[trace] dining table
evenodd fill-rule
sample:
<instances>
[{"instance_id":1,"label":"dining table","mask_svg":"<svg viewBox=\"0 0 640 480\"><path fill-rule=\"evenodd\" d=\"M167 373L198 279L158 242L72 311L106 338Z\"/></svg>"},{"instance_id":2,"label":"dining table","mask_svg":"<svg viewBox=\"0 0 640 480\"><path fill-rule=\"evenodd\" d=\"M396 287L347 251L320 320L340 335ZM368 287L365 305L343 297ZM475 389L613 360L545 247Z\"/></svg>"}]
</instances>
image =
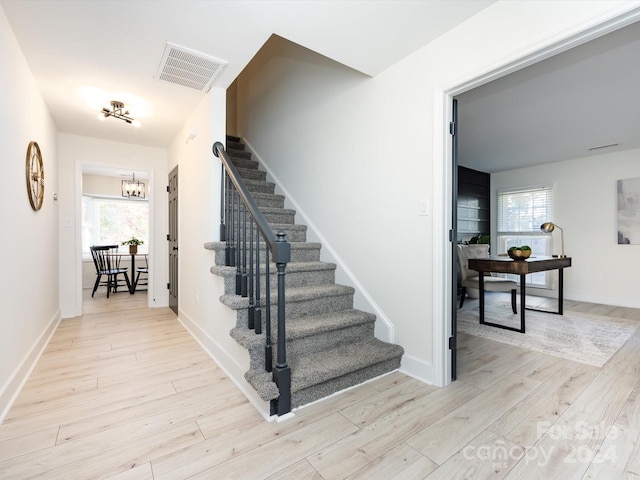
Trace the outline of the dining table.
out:
<instances>
[{"instance_id":1,"label":"dining table","mask_svg":"<svg viewBox=\"0 0 640 480\"><path fill-rule=\"evenodd\" d=\"M137 286L136 275L136 257L147 257L148 253L117 252L109 254L113 257L116 257L116 264L119 265L119 259L122 258L130 257L130 284L129 293L134 294Z\"/></svg>"}]
</instances>

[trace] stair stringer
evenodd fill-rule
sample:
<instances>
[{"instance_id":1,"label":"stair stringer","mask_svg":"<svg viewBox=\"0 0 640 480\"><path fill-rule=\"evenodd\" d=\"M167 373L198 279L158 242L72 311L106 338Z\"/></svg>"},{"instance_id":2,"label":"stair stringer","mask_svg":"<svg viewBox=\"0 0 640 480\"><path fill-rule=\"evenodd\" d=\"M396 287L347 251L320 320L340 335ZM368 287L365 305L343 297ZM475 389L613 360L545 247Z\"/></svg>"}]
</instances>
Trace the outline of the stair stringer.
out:
<instances>
[{"instance_id":1,"label":"stair stringer","mask_svg":"<svg viewBox=\"0 0 640 480\"><path fill-rule=\"evenodd\" d=\"M395 331L394 324L388 317L351 270L345 261L341 258L328 240L322 235L317 227L301 207L294 199L293 195L284 187L265 161L247 139L243 136L243 142L257 159L261 167L266 171L268 181L273 182L285 198L285 202L290 203L292 209L296 211L297 221L307 226L307 241L322 243L321 260L337 264L336 277L336 282L353 287L356 293L354 297L354 308L373 312L377 318L375 325L375 337L393 344L395 337Z\"/></svg>"}]
</instances>

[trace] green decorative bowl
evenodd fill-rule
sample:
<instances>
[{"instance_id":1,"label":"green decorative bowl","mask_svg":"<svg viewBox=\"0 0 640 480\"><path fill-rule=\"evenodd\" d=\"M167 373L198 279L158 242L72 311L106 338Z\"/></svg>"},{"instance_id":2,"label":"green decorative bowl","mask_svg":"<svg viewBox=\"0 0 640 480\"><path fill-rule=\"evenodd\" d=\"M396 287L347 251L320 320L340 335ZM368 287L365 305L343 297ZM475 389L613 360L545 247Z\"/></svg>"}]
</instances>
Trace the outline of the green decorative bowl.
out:
<instances>
[{"instance_id":1,"label":"green decorative bowl","mask_svg":"<svg viewBox=\"0 0 640 480\"><path fill-rule=\"evenodd\" d=\"M530 257L533 251L529 250L511 249L507 251L509 257L513 259L515 261L523 261Z\"/></svg>"}]
</instances>

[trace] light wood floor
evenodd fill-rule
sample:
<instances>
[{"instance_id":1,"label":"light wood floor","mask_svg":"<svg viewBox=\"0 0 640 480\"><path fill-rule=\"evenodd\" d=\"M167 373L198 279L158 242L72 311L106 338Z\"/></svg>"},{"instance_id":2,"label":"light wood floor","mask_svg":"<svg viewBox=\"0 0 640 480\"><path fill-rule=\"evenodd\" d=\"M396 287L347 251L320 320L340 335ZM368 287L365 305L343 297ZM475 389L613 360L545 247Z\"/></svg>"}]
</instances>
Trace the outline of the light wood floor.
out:
<instances>
[{"instance_id":1,"label":"light wood floor","mask_svg":"<svg viewBox=\"0 0 640 480\"><path fill-rule=\"evenodd\" d=\"M94 299L86 298L83 317L63 320L4 423L0 427L0 478L5 479L202 479L457 479L636 479L640 477L640 330L603 368L597 368L460 334L459 380L444 389L425 385L400 373L394 373L298 411L292 420L266 423L182 327L169 309L147 309L145 294L116 294L108 300L99 291ZM566 302L564 308L639 320L640 310Z\"/></svg>"}]
</instances>

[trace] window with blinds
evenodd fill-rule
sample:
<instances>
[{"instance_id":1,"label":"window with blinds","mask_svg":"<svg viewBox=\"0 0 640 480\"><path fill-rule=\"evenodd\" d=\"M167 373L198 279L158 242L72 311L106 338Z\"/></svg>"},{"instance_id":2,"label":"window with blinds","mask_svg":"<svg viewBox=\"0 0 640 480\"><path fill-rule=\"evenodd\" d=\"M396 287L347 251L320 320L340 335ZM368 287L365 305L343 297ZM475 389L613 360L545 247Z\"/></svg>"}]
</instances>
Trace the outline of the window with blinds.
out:
<instances>
[{"instance_id":1,"label":"window with blinds","mask_svg":"<svg viewBox=\"0 0 640 480\"><path fill-rule=\"evenodd\" d=\"M532 256L539 255L544 256L551 255L552 249L552 236L541 231L540 227L543 223L551 221L553 202L551 186L510 191L499 192L497 199L497 245L499 253L505 253L510 247L528 245L532 250ZM542 288L552 288L553 275L548 272L541 272L527 275L527 285ZM513 276L513 280L518 280L517 276Z\"/></svg>"},{"instance_id":2,"label":"window with blinds","mask_svg":"<svg viewBox=\"0 0 640 480\"><path fill-rule=\"evenodd\" d=\"M541 224L550 221L552 211L552 189L547 187L525 190L502 192L498 193L497 206L497 226L498 234L534 232L539 232Z\"/></svg>"}]
</instances>

